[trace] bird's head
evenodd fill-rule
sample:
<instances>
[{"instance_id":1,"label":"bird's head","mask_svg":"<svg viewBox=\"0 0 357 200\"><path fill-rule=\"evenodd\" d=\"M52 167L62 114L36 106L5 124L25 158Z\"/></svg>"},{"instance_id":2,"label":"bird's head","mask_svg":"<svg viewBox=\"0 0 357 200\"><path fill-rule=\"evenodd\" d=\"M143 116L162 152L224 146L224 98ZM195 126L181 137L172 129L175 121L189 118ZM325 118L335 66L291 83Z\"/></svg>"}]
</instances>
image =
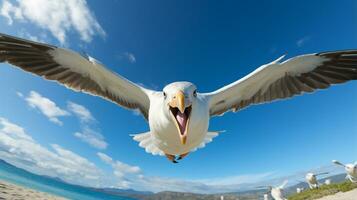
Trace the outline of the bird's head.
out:
<instances>
[{"instance_id":1,"label":"bird's head","mask_svg":"<svg viewBox=\"0 0 357 200\"><path fill-rule=\"evenodd\" d=\"M182 144L186 143L188 131L188 127L190 120L191 112L197 96L197 92L196 87L194 84L187 82L175 82L166 86L163 90L163 95L168 114L172 119L176 127Z\"/></svg>"},{"instance_id":2,"label":"bird's head","mask_svg":"<svg viewBox=\"0 0 357 200\"><path fill-rule=\"evenodd\" d=\"M309 182L310 181L314 179L316 179L316 175L312 173L308 173L306 174L306 178Z\"/></svg>"},{"instance_id":3,"label":"bird's head","mask_svg":"<svg viewBox=\"0 0 357 200\"><path fill-rule=\"evenodd\" d=\"M357 165L351 164L346 164L345 167L346 171L350 174L357 174Z\"/></svg>"}]
</instances>

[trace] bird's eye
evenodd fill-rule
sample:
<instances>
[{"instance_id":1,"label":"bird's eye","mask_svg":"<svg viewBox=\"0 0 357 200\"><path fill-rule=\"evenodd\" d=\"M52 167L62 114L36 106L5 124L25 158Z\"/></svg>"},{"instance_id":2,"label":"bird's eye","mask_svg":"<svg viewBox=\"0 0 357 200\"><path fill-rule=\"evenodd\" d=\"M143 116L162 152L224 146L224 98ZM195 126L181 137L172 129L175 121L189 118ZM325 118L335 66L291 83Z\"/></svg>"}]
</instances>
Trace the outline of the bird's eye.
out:
<instances>
[{"instance_id":1,"label":"bird's eye","mask_svg":"<svg viewBox=\"0 0 357 200\"><path fill-rule=\"evenodd\" d=\"M165 92L163 92L163 93L165 100L167 96Z\"/></svg>"},{"instance_id":2,"label":"bird's eye","mask_svg":"<svg viewBox=\"0 0 357 200\"><path fill-rule=\"evenodd\" d=\"M197 91L196 89L193 93L193 96L196 97L197 97Z\"/></svg>"}]
</instances>

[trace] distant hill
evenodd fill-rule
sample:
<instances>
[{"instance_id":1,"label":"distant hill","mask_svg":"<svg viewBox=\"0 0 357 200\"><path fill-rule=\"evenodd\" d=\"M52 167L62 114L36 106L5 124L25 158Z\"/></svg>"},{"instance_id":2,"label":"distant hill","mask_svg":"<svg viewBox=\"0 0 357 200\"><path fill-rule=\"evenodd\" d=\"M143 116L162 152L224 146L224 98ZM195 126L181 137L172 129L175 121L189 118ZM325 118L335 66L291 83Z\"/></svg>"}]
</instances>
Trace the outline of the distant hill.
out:
<instances>
[{"instance_id":1,"label":"distant hill","mask_svg":"<svg viewBox=\"0 0 357 200\"><path fill-rule=\"evenodd\" d=\"M137 198L141 200L220 200L221 195L224 195L224 200L237 200L238 196L234 194L200 194L190 193L178 192L174 192L164 191L166 192L161 192L150 195L138 195L133 198ZM249 196L239 196L239 200L257 200L256 196L251 196L247 195Z\"/></svg>"},{"instance_id":2,"label":"distant hill","mask_svg":"<svg viewBox=\"0 0 357 200\"><path fill-rule=\"evenodd\" d=\"M318 180L319 183L322 184L326 181L324 180L330 179L332 183L339 183L345 181L346 174L339 174L324 178ZM308 184L305 182L301 183L291 186L285 189L284 192L288 195L292 195L290 194L296 193L296 189L299 187L300 188L305 188L305 189L309 188Z\"/></svg>"},{"instance_id":3,"label":"distant hill","mask_svg":"<svg viewBox=\"0 0 357 200\"><path fill-rule=\"evenodd\" d=\"M138 198L140 197L153 195L154 193L147 191L138 191L130 189L126 189L110 188L91 188L92 190L100 192L107 194L120 196L124 196L134 198Z\"/></svg>"}]
</instances>

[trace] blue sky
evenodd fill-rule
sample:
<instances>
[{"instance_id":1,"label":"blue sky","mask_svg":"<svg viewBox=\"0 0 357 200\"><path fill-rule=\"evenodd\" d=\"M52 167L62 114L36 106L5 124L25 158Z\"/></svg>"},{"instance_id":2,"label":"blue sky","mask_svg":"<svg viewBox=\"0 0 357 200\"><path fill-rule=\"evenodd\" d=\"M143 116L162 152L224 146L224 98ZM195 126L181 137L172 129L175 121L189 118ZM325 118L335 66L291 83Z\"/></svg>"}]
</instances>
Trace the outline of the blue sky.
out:
<instances>
[{"instance_id":1,"label":"blue sky","mask_svg":"<svg viewBox=\"0 0 357 200\"><path fill-rule=\"evenodd\" d=\"M6 64L0 64L0 89L2 93L0 112L0 134L14 136L10 130L21 135L25 134L33 138L25 144L41 146L41 152L48 150L53 159L44 161L29 150L23 152L16 157L9 151L14 145L21 150L21 145L10 143L0 151L0 156L13 163L38 173L54 175L79 184L88 184L98 186L109 186L157 191L168 190L204 192L208 189L213 192L234 190L254 182L260 182L297 173L295 179L303 178L300 172L329 166L332 158L351 163L357 160L357 82L351 82L309 95L299 96L289 100L250 107L238 113L231 113L211 120L210 130L227 130L204 148L190 155L178 164L174 165L162 157L147 154L129 135L148 131L148 125L141 116L96 97L74 92L54 83L25 73ZM70 1L43 3L41 7L36 6L36 0L28 0L21 2L3 0L0 5L0 31L5 33L69 48L86 53L99 60L112 70L133 81L152 89L160 90L170 82L186 80L197 84L199 92L209 92L237 80L261 65L270 62L284 54L290 57L302 54L324 51L357 48L357 3L353 1L300 1L249 2L227 1L123 1ZM71 159L76 161L70 168L80 165L87 166L87 173L77 177L65 170L50 168L58 165L63 168ZM98 172L103 175L91 179L90 175ZM31 160L22 160L21 155L28 155ZM48 163L49 169L38 163ZM23 164L31 161L31 165Z\"/></svg>"}]
</instances>

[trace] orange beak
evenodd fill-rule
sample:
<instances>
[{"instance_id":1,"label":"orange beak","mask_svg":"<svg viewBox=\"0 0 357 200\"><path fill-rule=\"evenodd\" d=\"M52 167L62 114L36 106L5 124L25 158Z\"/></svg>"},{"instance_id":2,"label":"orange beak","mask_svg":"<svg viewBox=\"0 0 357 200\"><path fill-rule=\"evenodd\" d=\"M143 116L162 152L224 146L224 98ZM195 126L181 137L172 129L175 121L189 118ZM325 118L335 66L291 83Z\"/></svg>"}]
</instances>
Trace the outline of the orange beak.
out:
<instances>
[{"instance_id":1,"label":"orange beak","mask_svg":"<svg viewBox=\"0 0 357 200\"><path fill-rule=\"evenodd\" d=\"M180 90L181 91L178 91L169 104L170 106L174 108L178 108L181 113L183 113L185 109L185 97L184 93Z\"/></svg>"},{"instance_id":2,"label":"orange beak","mask_svg":"<svg viewBox=\"0 0 357 200\"><path fill-rule=\"evenodd\" d=\"M186 106L185 103L185 97L184 92L180 90L181 91L178 91L169 103L169 106L172 108L177 108L178 110L176 113L176 114L172 113L171 113L180 137L181 142L182 144L186 144L187 138L187 132L189 121L189 114L187 117L187 121L184 128L184 132L181 124L181 126L180 126L176 118L177 113L178 112L185 113Z\"/></svg>"}]
</instances>

